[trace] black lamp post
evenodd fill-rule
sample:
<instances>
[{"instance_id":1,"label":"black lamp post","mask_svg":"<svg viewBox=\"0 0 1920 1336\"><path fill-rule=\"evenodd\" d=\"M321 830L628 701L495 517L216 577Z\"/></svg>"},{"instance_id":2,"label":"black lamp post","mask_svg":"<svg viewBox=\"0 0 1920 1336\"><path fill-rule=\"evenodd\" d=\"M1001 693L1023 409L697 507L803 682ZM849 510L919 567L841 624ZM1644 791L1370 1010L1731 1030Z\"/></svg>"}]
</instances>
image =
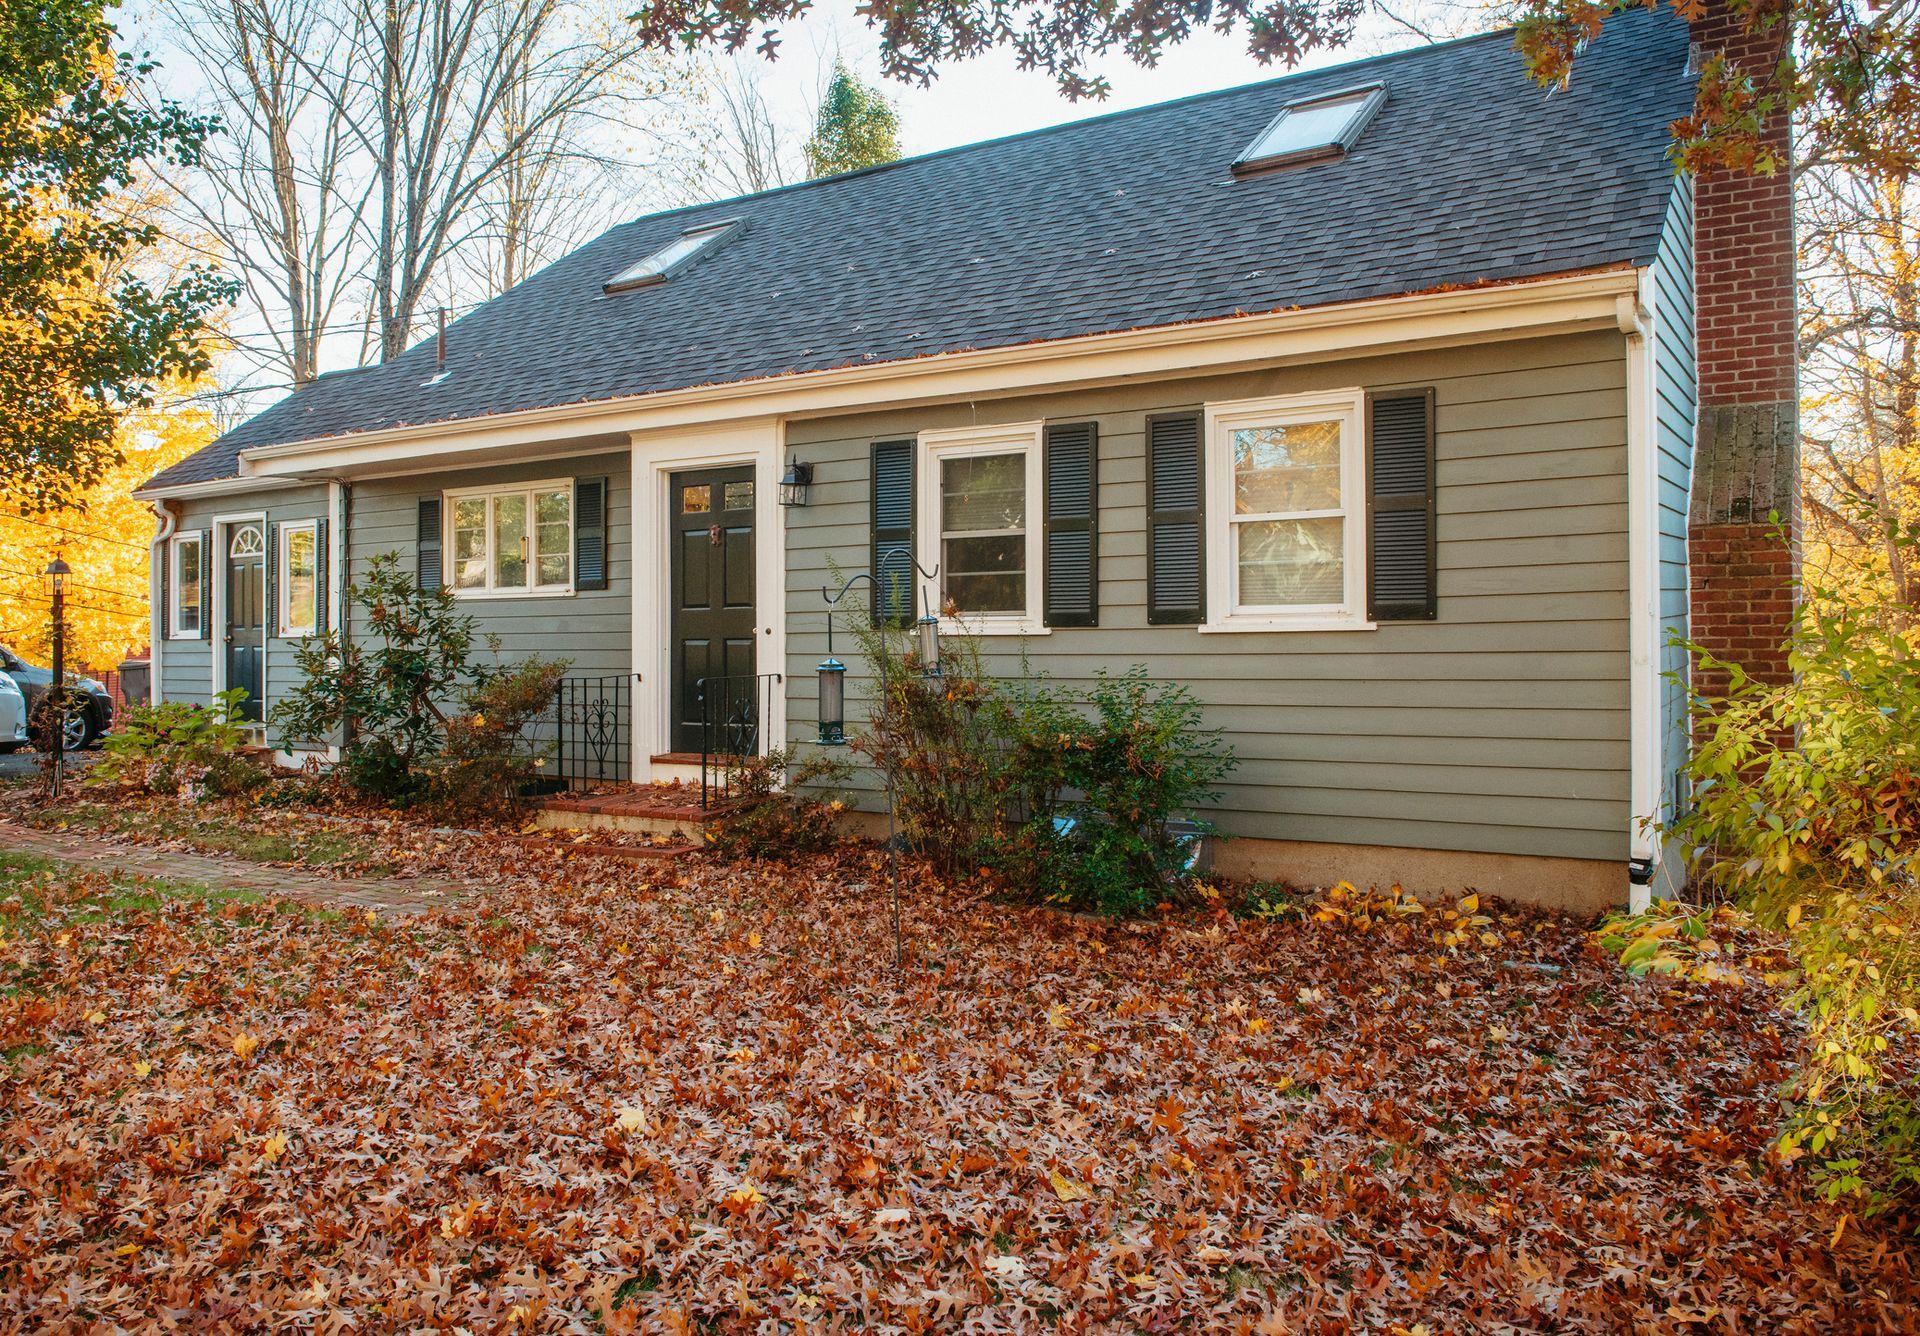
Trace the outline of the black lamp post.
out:
<instances>
[{"instance_id":1,"label":"black lamp post","mask_svg":"<svg viewBox=\"0 0 1920 1336\"><path fill-rule=\"evenodd\" d=\"M43 706L47 711L47 728L52 737L53 763L51 774L51 788L54 796L59 797L65 745L65 725L68 711L64 669L64 584L72 569L57 554L44 571L51 585L51 683Z\"/></svg>"}]
</instances>

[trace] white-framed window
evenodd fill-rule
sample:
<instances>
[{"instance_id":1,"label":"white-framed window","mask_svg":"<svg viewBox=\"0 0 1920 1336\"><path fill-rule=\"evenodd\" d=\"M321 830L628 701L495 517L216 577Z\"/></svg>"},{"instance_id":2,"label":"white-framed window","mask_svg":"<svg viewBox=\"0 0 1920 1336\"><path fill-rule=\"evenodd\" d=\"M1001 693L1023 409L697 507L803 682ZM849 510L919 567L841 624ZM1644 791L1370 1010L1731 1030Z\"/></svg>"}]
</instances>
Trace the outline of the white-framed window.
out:
<instances>
[{"instance_id":1,"label":"white-framed window","mask_svg":"<svg viewBox=\"0 0 1920 1336\"><path fill-rule=\"evenodd\" d=\"M1042 423L1031 423L922 432L919 438L917 530L920 566L936 573L938 605L956 610L960 629L977 634L1039 634L1045 631L1042 609Z\"/></svg>"},{"instance_id":2,"label":"white-framed window","mask_svg":"<svg viewBox=\"0 0 1920 1336\"><path fill-rule=\"evenodd\" d=\"M277 557L278 613L279 635L290 638L311 635L316 632L319 560L317 524L313 521L281 524Z\"/></svg>"},{"instance_id":3,"label":"white-framed window","mask_svg":"<svg viewBox=\"0 0 1920 1336\"><path fill-rule=\"evenodd\" d=\"M509 486L454 490L444 493L446 583L457 595L469 597L573 593L573 481L564 479Z\"/></svg>"},{"instance_id":4,"label":"white-framed window","mask_svg":"<svg viewBox=\"0 0 1920 1336\"><path fill-rule=\"evenodd\" d=\"M177 535L171 541L170 570L171 602L168 638L179 639L198 639L204 635L205 592L203 588L204 551L205 535L202 531Z\"/></svg>"},{"instance_id":5,"label":"white-framed window","mask_svg":"<svg viewBox=\"0 0 1920 1336\"><path fill-rule=\"evenodd\" d=\"M1209 630L1369 629L1365 614L1365 562L1364 393L1354 390L1215 404L1207 406L1207 551Z\"/></svg>"}]
</instances>

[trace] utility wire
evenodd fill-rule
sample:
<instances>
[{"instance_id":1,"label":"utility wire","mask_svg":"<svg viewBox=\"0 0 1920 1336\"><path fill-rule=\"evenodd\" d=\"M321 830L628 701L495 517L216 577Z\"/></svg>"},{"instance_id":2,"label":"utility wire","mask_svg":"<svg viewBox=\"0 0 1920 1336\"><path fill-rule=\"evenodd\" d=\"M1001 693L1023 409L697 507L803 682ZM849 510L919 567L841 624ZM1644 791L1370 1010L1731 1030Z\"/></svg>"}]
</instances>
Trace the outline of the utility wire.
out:
<instances>
[{"instance_id":1,"label":"utility wire","mask_svg":"<svg viewBox=\"0 0 1920 1336\"><path fill-rule=\"evenodd\" d=\"M82 538L110 543L137 549L145 549L148 545L92 532L78 530L33 517L17 514L2 514L0 519L20 522L35 525Z\"/></svg>"},{"instance_id":2,"label":"utility wire","mask_svg":"<svg viewBox=\"0 0 1920 1336\"><path fill-rule=\"evenodd\" d=\"M144 607L134 595L127 594L122 591L68 579L66 583L70 587L84 589L97 593L101 593L117 599L121 599ZM37 580L45 577L33 573L15 570L11 568L0 567L0 574L15 576L24 579Z\"/></svg>"}]
</instances>

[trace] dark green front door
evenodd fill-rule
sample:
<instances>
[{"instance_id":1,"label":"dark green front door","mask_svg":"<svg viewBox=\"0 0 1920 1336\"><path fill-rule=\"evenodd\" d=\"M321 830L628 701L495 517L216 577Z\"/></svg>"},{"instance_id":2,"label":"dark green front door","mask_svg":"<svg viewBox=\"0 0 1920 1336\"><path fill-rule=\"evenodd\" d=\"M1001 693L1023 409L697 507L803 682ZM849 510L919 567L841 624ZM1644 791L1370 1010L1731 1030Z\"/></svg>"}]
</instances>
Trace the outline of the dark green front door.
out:
<instances>
[{"instance_id":1,"label":"dark green front door","mask_svg":"<svg viewBox=\"0 0 1920 1336\"><path fill-rule=\"evenodd\" d=\"M672 750L689 754L703 749L703 715L729 701L754 709L755 640L754 473L751 465L672 474L670 499L672 516L671 591ZM722 721L737 738L741 719ZM709 738L717 751L726 748L718 735Z\"/></svg>"},{"instance_id":2,"label":"dark green front door","mask_svg":"<svg viewBox=\"0 0 1920 1336\"><path fill-rule=\"evenodd\" d=\"M263 669L265 612L265 549L262 524L248 523L231 526L227 536L226 620L225 641L227 659L226 688L246 690L247 698L237 709L237 718L256 723L262 722Z\"/></svg>"}]
</instances>

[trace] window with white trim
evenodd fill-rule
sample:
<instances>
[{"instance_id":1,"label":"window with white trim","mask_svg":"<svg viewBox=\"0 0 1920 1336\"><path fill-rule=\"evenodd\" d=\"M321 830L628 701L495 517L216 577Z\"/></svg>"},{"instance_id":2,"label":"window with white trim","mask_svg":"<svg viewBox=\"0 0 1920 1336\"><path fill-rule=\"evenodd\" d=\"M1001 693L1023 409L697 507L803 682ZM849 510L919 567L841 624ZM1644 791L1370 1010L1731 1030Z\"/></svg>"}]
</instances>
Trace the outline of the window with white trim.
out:
<instances>
[{"instance_id":1,"label":"window with white trim","mask_svg":"<svg viewBox=\"0 0 1920 1336\"><path fill-rule=\"evenodd\" d=\"M446 582L458 595L557 594L573 592L573 481L555 480L506 488L468 489L444 493L447 563Z\"/></svg>"},{"instance_id":2,"label":"window with white trim","mask_svg":"<svg viewBox=\"0 0 1920 1336\"><path fill-rule=\"evenodd\" d=\"M169 627L170 638L189 639L201 638L203 631L203 592L202 583L204 534L196 532L176 536L171 543L172 568L170 575L172 598Z\"/></svg>"},{"instance_id":3,"label":"window with white trim","mask_svg":"<svg viewBox=\"0 0 1920 1336\"><path fill-rule=\"evenodd\" d=\"M317 627L318 563L317 524L312 521L280 525L277 579L279 598L278 620L279 634L288 638L314 634Z\"/></svg>"},{"instance_id":4,"label":"window with white trim","mask_svg":"<svg viewBox=\"0 0 1920 1336\"><path fill-rule=\"evenodd\" d=\"M922 432L920 436L919 504L920 564L936 573L940 608L954 610L968 632L1036 633L1044 628L1041 607L1043 534L1039 508L1042 491L1041 423Z\"/></svg>"},{"instance_id":5,"label":"window with white trim","mask_svg":"<svg viewBox=\"0 0 1920 1336\"><path fill-rule=\"evenodd\" d=\"M1214 405L1208 407L1208 555L1210 626L1214 629L1327 629L1364 626L1365 561L1362 392L1353 391Z\"/></svg>"}]
</instances>

